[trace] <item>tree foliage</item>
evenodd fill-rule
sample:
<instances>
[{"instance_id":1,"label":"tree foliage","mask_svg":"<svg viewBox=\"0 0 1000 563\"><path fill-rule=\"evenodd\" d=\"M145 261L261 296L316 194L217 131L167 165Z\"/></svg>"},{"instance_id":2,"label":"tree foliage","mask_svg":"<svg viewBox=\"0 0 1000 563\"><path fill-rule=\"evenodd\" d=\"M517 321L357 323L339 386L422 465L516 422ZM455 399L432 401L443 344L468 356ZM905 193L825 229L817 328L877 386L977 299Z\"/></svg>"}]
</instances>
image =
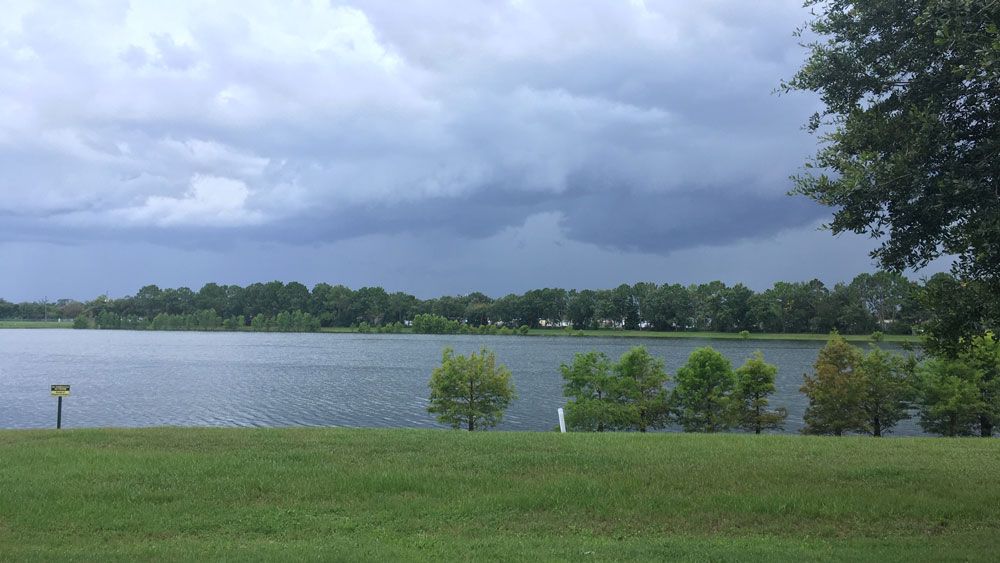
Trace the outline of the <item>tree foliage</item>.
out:
<instances>
[{"instance_id":1,"label":"tree foliage","mask_svg":"<svg viewBox=\"0 0 1000 563\"><path fill-rule=\"evenodd\" d=\"M570 398L566 408L566 423L571 430L598 431L627 429L632 425L633 419L631 410L620 392L620 383L609 358L601 352L592 351L585 353L576 353L572 365L561 364L560 368L564 382L564 395Z\"/></svg>"},{"instance_id":2,"label":"tree foliage","mask_svg":"<svg viewBox=\"0 0 1000 563\"><path fill-rule=\"evenodd\" d=\"M478 353L473 352L467 357L455 354L451 348L444 348L441 365L433 370L429 384L431 391L428 412L437 415L437 420L458 429L464 427L470 431L492 427L500 422L504 412L515 397L515 392L510 372L505 366L497 364L495 353L484 348Z\"/></svg>"},{"instance_id":3,"label":"tree foliage","mask_svg":"<svg viewBox=\"0 0 1000 563\"><path fill-rule=\"evenodd\" d=\"M776 365L765 363L762 352L758 351L735 371L735 384L730 403L730 412L734 425L739 428L759 434L764 430L782 429L787 412L784 408L771 409L769 397L775 392L775 380L778 369Z\"/></svg>"},{"instance_id":4,"label":"tree foliage","mask_svg":"<svg viewBox=\"0 0 1000 563\"><path fill-rule=\"evenodd\" d=\"M976 370L961 360L935 358L928 361L921 367L919 385L919 424L925 431L946 436L972 436L975 432L979 421L979 417L985 408L979 388L979 379Z\"/></svg>"},{"instance_id":5,"label":"tree foliage","mask_svg":"<svg viewBox=\"0 0 1000 563\"><path fill-rule=\"evenodd\" d=\"M808 396L809 404L804 415L805 425L803 432L809 434L830 434L839 436L851 431L863 431L866 423L862 402L864 398L865 387L859 369L863 356L859 350L850 344L841 336L834 332L828 342L820 351L814 366L814 375L804 375L804 384L800 390Z\"/></svg>"},{"instance_id":6,"label":"tree foliage","mask_svg":"<svg viewBox=\"0 0 1000 563\"><path fill-rule=\"evenodd\" d=\"M628 427L641 432L665 426L668 414L668 397L664 385L670 379L664 368L663 361L652 356L645 347L637 346L624 353L613 367L613 372L617 380L617 398L628 410Z\"/></svg>"},{"instance_id":7,"label":"tree foliage","mask_svg":"<svg viewBox=\"0 0 1000 563\"><path fill-rule=\"evenodd\" d=\"M811 120L809 127L822 133L822 144L806 172L797 178L795 191L835 209L831 228L836 233L846 231L869 234L882 240L873 254L885 268L897 270L922 266L943 253L960 256L958 271L970 279L1000 280L1000 139L1000 34L1000 2L973 0L807 0L816 17L807 25L816 39L810 42L808 60L784 88L818 92L826 109Z\"/></svg>"},{"instance_id":8,"label":"tree foliage","mask_svg":"<svg viewBox=\"0 0 1000 563\"><path fill-rule=\"evenodd\" d=\"M574 430L600 431L609 430L636 430L641 432L665 426L669 412L668 398L664 385L669 379L661 361L653 356L642 346L633 348L622 355L616 363L612 364L605 354L596 351L576 354L571 365L562 365L561 370L564 381L564 395L572 399L566 406L567 424Z\"/></svg>"},{"instance_id":9,"label":"tree foliage","mask_svg":"<svg viewBox=\"0 0 1000 563\"><path fill-rule=\"evenodd\" d=\"M978 389L981 401L981 408L977 415L980 435L984 437L991 437L1000 422L1000 342L992 332L988 332L983 335L974 337L969 348L961 355L961 359L976 372L974 380Z\"/></svg>"},{"instance_id":10,"label":"tree foliage","mask_svg":"<svg viewBox=\"0 0 1000 563\"><path fill-rule=\"evenodd\" d=\"M678 371L676 377L676 384L671 396L671 408L676 420L686 431L715 432L728 429L730 420L729 412L730 396L735 385L735 377L729 360L724 356L710 347L703 347L692 352L687 361Z\"/></svg>"},{"instance_id":11,"label":"tree foliage","mask_svg":"<svg viewBox=\"0 0 1000 563\"><path fill-rule=\"evenodd\" d=\"M862 380L863 390L860 407L864 417L863 430L878 438L889 431L900 421L908 417L909 402L912 395L912 387L906 364L900 356L886 352L874 346L860 360L858 366Z\"/></svg>"}]
</instances>

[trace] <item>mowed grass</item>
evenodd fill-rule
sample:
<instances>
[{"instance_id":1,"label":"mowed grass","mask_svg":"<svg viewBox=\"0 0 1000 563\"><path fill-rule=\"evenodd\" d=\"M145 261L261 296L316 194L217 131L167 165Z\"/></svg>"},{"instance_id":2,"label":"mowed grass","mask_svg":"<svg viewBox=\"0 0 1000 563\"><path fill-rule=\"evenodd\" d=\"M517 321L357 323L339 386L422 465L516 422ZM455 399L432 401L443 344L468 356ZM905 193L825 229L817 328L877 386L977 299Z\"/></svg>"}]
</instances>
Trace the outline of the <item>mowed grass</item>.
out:
<instances>
[{"instance_id":1,"label":"mowed grass","mask_svg":"<svg viewBox=\"0 0 1000 563\"><path fill-rule=\"evenodd\" d=\"M32 321L10 320L0 320L0 329L22 329L41 328L45 329L58 328L72 328L74 322L70 321Z\"/></svg>"},{"instance_id":2,"label":"mowed grass","mask_svg":"<svg viewBox=\"0 0 1000 563\"><path fill-rule=\"evenodd\" d=\"M664 332L637 330L617 330L613 329L581 330L549 329L542 328L530 330L528 335L598 337L665 338L679 338L729 340L787 340L810 341L826 341L830 338L829 334L799 333L751 333L745 338L738 333L685 331ZM904 342L917 343L921 342L921 337L913 335L883 335L882 342ZM873 342L871 335L841 335L849 341L858 342Z\"/></svg>"},{"instance_id":3,"label":"mowed grass","mask_svg":"<svg viewBox=\"0 0 1000 563\"><path fill-rule=\"evenodd\" d=\"M1000 542L1000 441L981 439L888 439L734 435L646 434L468 433L456 431L328 429L165 429L30 431L0 431L0 559L169 560L530 560L871 560L995 560Z\"/></svg>"},{"instance_id":4,"label":"mowed grass","mask_svg":"<svg viewBox=\"0 0 1000 563\"><path fill-rule=\"evenodd\" d=\"M627 338L675 338L729 340L741 340L745 338L737 333L709 332L662 332L652 331L604 329L592 330L570 330L550 328L539 328L529 330L528 336L616 337ZM754 340L779 340L824 341L829 339L829 334L795 333L752 333L745 339ZM0 329L49 328L73 328L73 321L26 321L0 320ZM920 336L911 335L883 335L882 342L902 342L917 343L921 342ZM358 329L350 327L322 327L319 332L328 333L357 333ZM872 342L871 335L843 335L847 340L855 342ZM413 334L412 329L406 328L401 334ZM238 331L251 332L250 327ZM381 333L373 332L368 334L377 335Z\"/></svg>"}]
</instances>

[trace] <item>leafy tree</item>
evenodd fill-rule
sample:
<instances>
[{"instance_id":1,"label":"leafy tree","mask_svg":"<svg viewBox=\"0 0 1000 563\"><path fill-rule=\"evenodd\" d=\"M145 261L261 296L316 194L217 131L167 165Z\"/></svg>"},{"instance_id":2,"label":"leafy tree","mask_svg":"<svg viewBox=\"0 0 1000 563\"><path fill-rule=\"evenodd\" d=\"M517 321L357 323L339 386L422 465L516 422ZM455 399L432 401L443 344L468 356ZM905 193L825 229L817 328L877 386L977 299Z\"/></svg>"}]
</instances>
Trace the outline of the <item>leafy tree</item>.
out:
<instances>
[{"instance_id":1,"label":"leafy tree","mask_svg":"<svg viewBox=\"0 0 1000 563\"><path fill-rule=\"evenodd\" d=\"M903 359L896 355L885 352L874 346L861 358L858 367L862 378L863 392L860 406L865 418L864 429L873 436L879 437L888 432L901 420L908 418L909 399L912 395L911 386Z\"/></svg>"},{"instance_id":2,"label":"leafy tree","mask_svg":"<svg viewBox=\"0 0 1000 563\"><path fill-rule=\"evenodd\" d=\"M610 359L602 352L593 351L585 353L576 353L572 365L562 364L560 367L564 381L564 395L572 399L566 406L566 422L571 430L598 431L621 429L628 426L630 417L628 408L618 401L618 381L613 373Z\"/></svg>"},{"instance_id":3,"label":"leafy tree","mask_svg":"<svg viewBox=\"0 0 1000 563\"><path fill-rule=\"evenodd\" d=\"M207 283L199 290L194 299L195 306L200 310L206 310L213 309L216 311L225 311L226 307L226 287L213 283Z\"/></svg>"},{"instance_id":4,"label":"leafy tree","mask_svg":"<svg viewBox=\"0 0 1000 563\"><path fill-rule=\"evenodd\" d=\"M980 435L984 437L991 437L1000 419L1000 342L991 331L984 335L973 337L971 347L960 356L967 365L977 371L975 381L979 392L981 403L981 408L977 415Z\"/></svg>"},{"instance_id":5,"label":"leafy tree","mask_svg":"<svg viewBox=\"0 0 1000 563\"><path fill-rule=\"evenodd\" d=\"M595 327L595 316L596 294L593 290L583 290L579 292L572 291L568 294L567 311L567 317L574 329L585 329Z\"/></svg>"},{"instance_id":6,"label":"leafy tree","mask_svg":"<svg viewBox=\"0 0 1000 563\"><path fill-rule=\"evenodd\" d=\"M647 297L648 302L643 314L646 321L650 322L655 330L666 331L684 330L690 323L695 314L695 309L693 297L686 288L678 284L669 285L664 283Z\"/></svg>"},{"instance_id":7,"label":"leafy tree","mask_svg":"<svg viewBox=\"0 0 1000 563\"><path fill-rule=\"evenodd\" d=\"M850 431L860 431L865 429L866 419L862 404L865 391L864 382L858 369L863 357L862 353L838 334L833 333L829 341L820 351L814 366L814 376L804 375L804 384L800 390L808 397L809 405L804 415L805 425L803 432L809 434L830 434L839 436Z\"/></svg>"},{"instance_id":8,"label":"leafy tree","mask_svg":"<svg viewBox=\"0 0 1000 563\"><path fill-rule=\"evenodd\" d=\"M990 295L990 288L981 282L961 280L947 273L938 273L930 278L919 292L919 301L929 317L923 325L926 333L925 347L931 354L953 359L958 358L971 344L973 335L981 335L992 328L1000 328L1000 306L995 307L997 299Z\"/></svg>"},{"instance_id":9,"label":"leafy tree","mask_svg":"<svg viewBox=\"0 0 1000 563\"><path fill-rule=\"evenodd\" d=\"M925 431L946 436L970 436L974 434L981 414L985 408L979 388L977 371L961 360L934 358L924 363L920 371L919 380L919 423Z\"/></svg>"},{"instance_id":10,"label":"leafy tree","mask_svg":"<svg viewBox=\"0 0 1000 563\"><path fill-rule=\"evenodd\" d=\"M761 352L757 350L735 373L735 384L730 403L732 417L735 424L739 428L759 434L764 430L775 429L782 429L787 413L784 408L770 409L769 396L775 392L775 378L778 370L777 366L766 363Z\"/></svg>"},{"instance_id":11,"label":"leafy tree","mask_svg":"<svg viewBox=\"0 0 1000 563\"><path fill-rule=\"evenodd\" d=\"M641 432L661 427L666 424L669 411L668 397L664 385L670 378L665 371L663 361L654 357L643 346L637 346L624 353L613 367L614 374L617 379L616 388L619 402L630 410L628 427Z\"/></svg>"},{"instance_id":12,"label":"leafy tree","mask_svg":"<svg viewBox=\"0 0 1000 563\"><path fill-rule=\"evenodd\" d=\"M898 271L906 267L921 267L941 254L958 255L958 270L968 279L990 280L995 288L1000 278L1000 158L1000 121L996 114L1000 98L1000 2L961 0L807 0L816 16L807 26L818 37L809 44L809 58L784 89L818 92L826 108L809 122L811 130L823 132L822 144L804 175L797 178L795 191L835 209L831 231L867 233L883 241L872 254L885 268Z\"/></svg>"},{"instance_id":13,"label":"leafy tree","mask_svg":"<svg viewBox=\"0 0 1000 563\"><path fill-rule=\"evenodd\" d=\"M474 352L467 357L455 354L451 348L444 348L441 366L433 370L430 381L431 394L428 412L437 415L437 420L458 429L464 427L471 431L494 426L499 423L505 410L516 396L510 372L505 366L496 364L496 354L483 347L478 354Z\"/></svg>"},{"instance_id":14,"label":"leafy tree","mask_svg":"<svg viewBox=\"0 0 1000 563\"><path fill-rule=\"evenodd\" d=\"M714 432L728 429L730 420L729 413L730 396L735 385L735 377L729 360L724 356L710 347L703 347L692 352L684 366L678 370L676 378L677 383L671 395L671 408L677 420L686 431L705 432Z\"/></svg>"},{"instance_id":15,"label":"leafy tree","mask_svg":"<svg viewBox=\"0 0 1000 563\"><path fill-rule=\"evenodd\" d=\"M880 271L873 274L867 273L858 274L851 283L862 303L870 313L874 316L878 330L891 330L892 325L899 321L899 316L913 289L913 284L900 274L895 272Z\"/></svg>"}]
</instances>

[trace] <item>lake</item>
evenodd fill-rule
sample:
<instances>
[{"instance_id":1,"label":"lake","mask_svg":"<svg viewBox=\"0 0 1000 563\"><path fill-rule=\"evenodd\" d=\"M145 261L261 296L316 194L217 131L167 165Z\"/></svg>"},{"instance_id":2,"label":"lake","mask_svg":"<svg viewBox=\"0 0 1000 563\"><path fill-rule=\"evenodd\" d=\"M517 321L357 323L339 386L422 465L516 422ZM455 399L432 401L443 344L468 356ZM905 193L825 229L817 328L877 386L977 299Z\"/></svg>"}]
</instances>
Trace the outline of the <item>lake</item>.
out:
<instances>
[{"instance_id":1,"label":"lake","mask_svg":"<svg viewBox=\"0 0 1000 563\"><path fill-rule=\"evenodd\" d=\"M442 427L426 411L429 374L440 362L442 348L450 346L463 355L486 346L512 371L518 397L508 410L499 429L549 431L558 425L556 409L564 404L559 364L572 362L574 353L598 349L614 359L633 346L643 345L666 362L667 371L673 375L694 348L711 344L738 366L757 348L779 369L772 405L788 409L785 432L798 433L807 401L798 389L824 343L815 341L730 340L488 336L301 333L221 333L14 329L0 331L0 428L54 428L56 399L49 395L49 384L72 384L72 395L64 400L63 427L238 426ZM921 434L912 419L897 426L896 435Z\"/></svg>"}]
</instances>

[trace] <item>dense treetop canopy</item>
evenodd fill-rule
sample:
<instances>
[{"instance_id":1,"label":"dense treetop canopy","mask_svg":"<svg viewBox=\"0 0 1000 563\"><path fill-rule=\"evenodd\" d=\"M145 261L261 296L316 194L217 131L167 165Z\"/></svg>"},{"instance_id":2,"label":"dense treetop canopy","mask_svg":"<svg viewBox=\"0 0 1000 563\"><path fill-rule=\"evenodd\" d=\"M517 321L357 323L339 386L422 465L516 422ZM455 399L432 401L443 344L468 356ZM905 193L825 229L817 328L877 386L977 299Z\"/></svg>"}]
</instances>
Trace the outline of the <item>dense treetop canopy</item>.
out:
<instances>
[{"instance_id":1,"label":"dense treetop canopy","mask_svg":"<svg viewBox=\"0 0 1000 563\"><path fill-rule=\"evenodd\" d=\"M830 226L834 232L869 233L883 242L872 254L889 270L923 266L942 253L956 255L961 276L1000 283L1000 81L1000 2L993 0L807 0L815 15L804 31L810 35L808 60L784 88L818 92L826 109L810 121L810 128L820 133L823 143L803 174L797 177L795 191L836 209Z\"/></svg>"}]
</instances>

